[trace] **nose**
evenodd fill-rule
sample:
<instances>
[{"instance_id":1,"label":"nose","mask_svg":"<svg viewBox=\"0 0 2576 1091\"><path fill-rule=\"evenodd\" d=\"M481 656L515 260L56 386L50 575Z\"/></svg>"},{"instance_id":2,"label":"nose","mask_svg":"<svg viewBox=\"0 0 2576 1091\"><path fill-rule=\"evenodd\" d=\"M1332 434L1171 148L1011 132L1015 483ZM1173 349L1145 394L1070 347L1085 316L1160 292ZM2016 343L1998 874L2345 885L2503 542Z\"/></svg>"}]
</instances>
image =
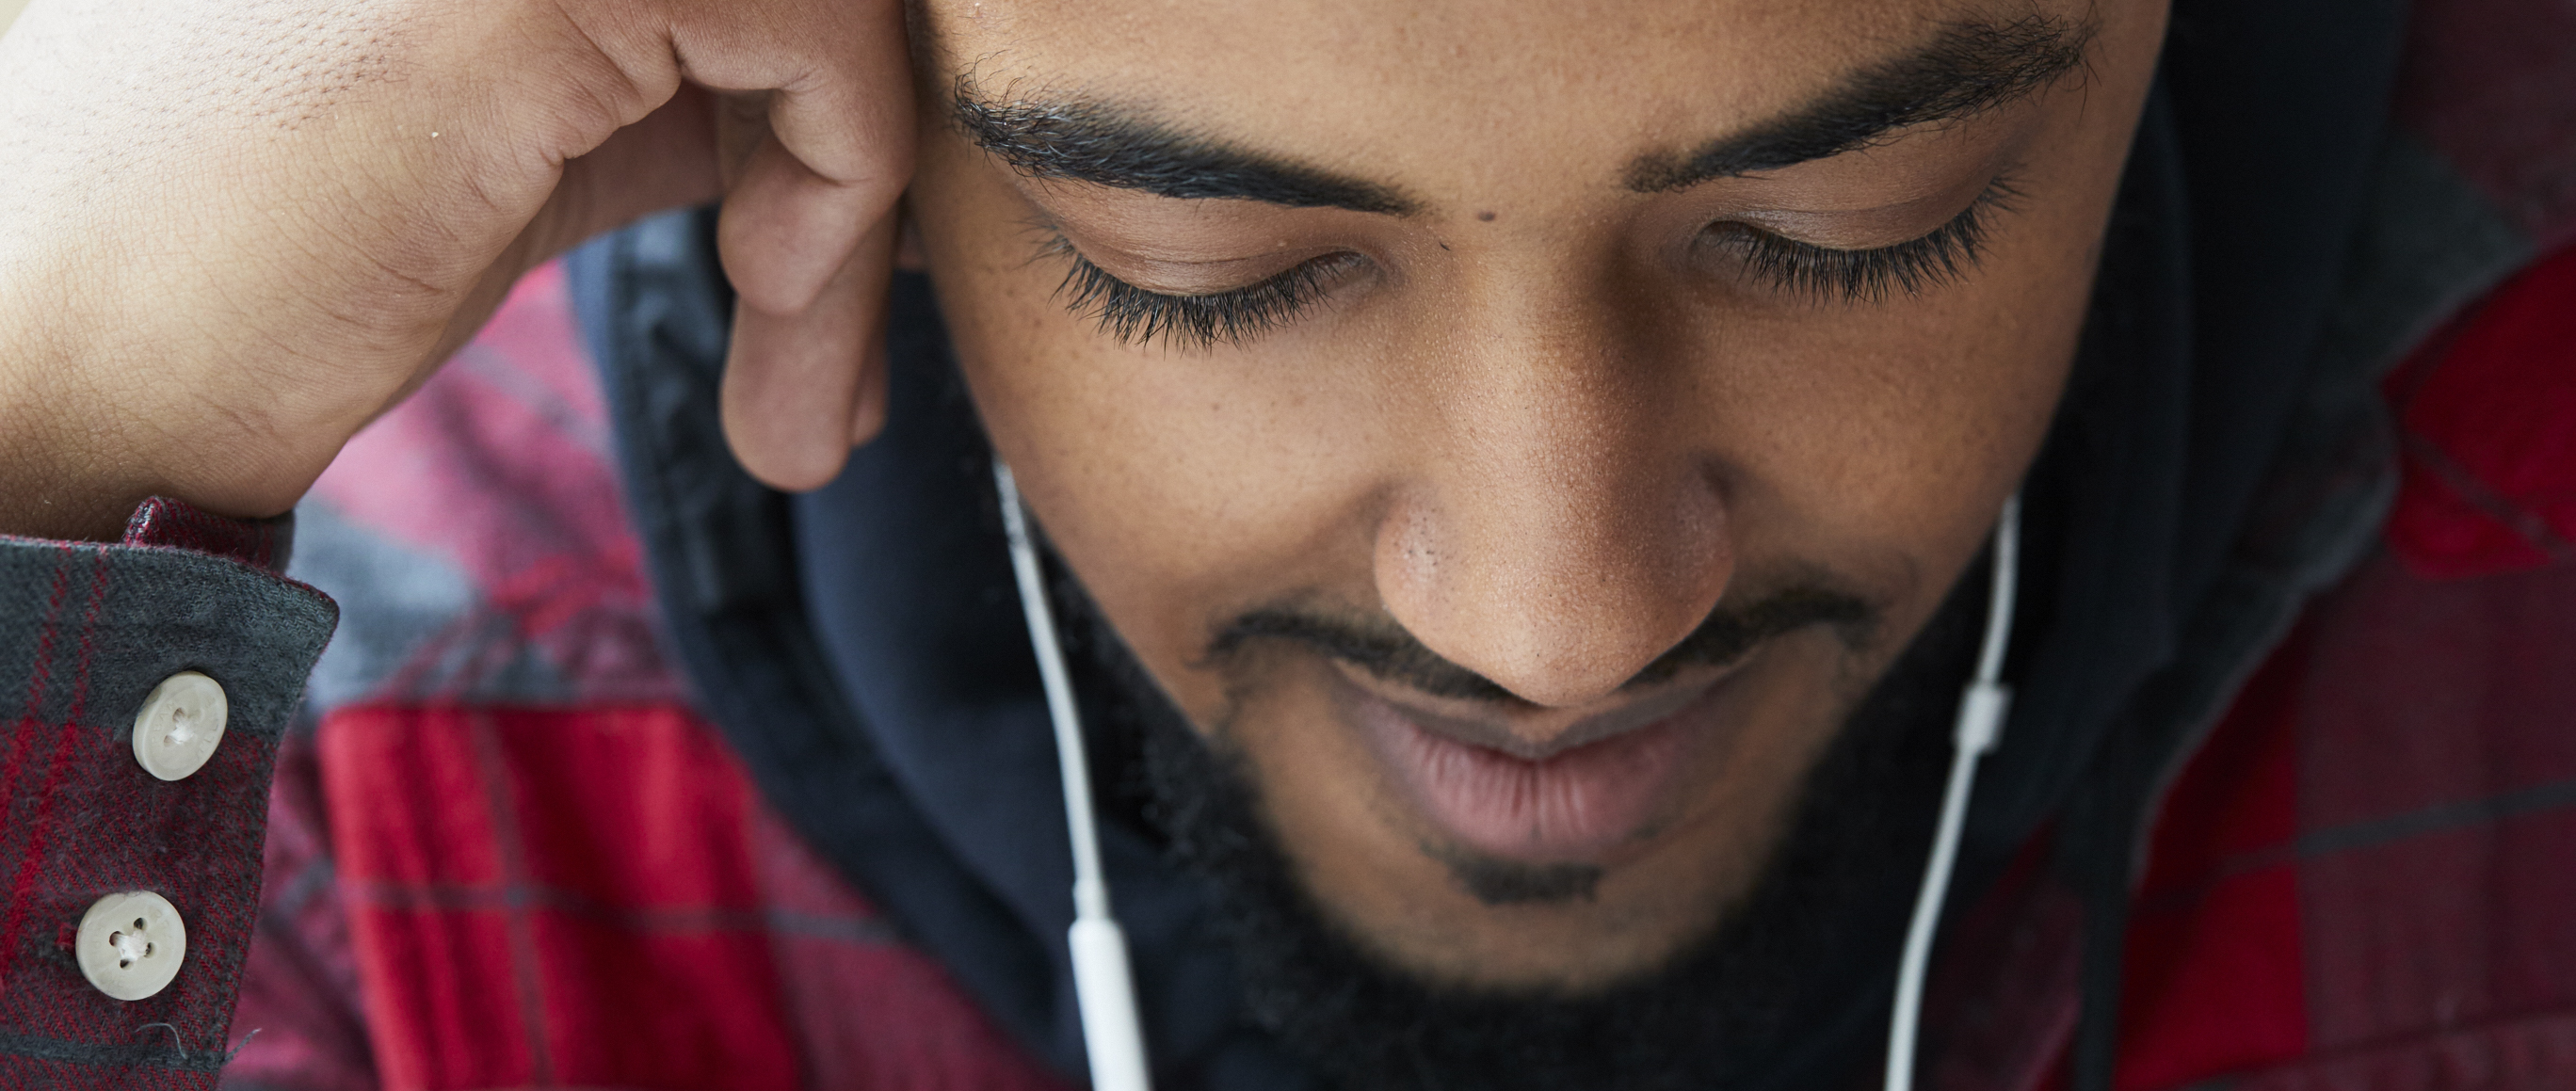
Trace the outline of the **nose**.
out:
<instances>
[{"instance_id":1,"label":"nose","mask_svg":"<svg viewBox=\"0 0 2576 1091\"><path fill-rule=\"evenodd\" d=\"M1382 602L1398 622L1432 650L1537 705L1570 708L1607 696L1696 629L1724 592L1734 567L1720 480L1691 446L1686 407L1648 368L1623 365L1607 339L1560 335L1496 341L1443 400L1417 473L1393 491L1376 533L1373 576Z\"/></svg>"}]
</instances>

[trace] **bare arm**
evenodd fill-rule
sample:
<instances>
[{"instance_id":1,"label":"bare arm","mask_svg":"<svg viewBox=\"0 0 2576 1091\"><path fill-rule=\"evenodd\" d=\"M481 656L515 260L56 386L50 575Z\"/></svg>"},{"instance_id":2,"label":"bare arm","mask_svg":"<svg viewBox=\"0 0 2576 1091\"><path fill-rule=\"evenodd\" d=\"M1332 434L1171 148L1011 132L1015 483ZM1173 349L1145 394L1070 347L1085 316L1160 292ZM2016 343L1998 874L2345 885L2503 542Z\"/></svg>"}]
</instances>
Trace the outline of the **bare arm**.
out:
<instances>
[{"instance_id":1,"label":"bare arm","mask_svg":"<svg viewBox=\"0 0 2576 1091\"><path fill-rule=\"evenodd\" d=\"M742 299L724 393L730 439L750 470L782 488L820 485L877 417L883 371L876 355L897 196L910 174L911 88L898 0L35 0L0 45L0 532L109 538L143 495L173 495L226 514L261 517L291 507L353 432L416 385L485 320L519 274L585 237L656 209L725 197L721 252Z\"/></svg>"}]
</instances>

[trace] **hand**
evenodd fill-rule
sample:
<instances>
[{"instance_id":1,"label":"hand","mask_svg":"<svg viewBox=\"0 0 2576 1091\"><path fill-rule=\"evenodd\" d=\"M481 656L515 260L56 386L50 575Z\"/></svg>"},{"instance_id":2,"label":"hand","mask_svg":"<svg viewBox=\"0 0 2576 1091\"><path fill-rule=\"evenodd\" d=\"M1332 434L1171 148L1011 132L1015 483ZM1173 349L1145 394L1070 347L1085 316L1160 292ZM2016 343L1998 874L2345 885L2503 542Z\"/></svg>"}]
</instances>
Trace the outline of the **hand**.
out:
<instances>
[{"instance_id":1,"label":"hand","mask_svg":"<svg viewBox=\"0 0 2576 1091\"><path fill-rule=\"evenodd\" d=\"M734 451L755 475L785 489L822 485L882 419L881 309L896 233L895 202L911 171L913 113L901 0L36 0L0 43L0 532L80 537L111 535L143 495L169 494L227 514L260 517L290 508L355 431L409 391L477 330L521 273L584 238L652 211L724 197L718 248L741 299L722 398Z\"/></svg>"}]
</instances>

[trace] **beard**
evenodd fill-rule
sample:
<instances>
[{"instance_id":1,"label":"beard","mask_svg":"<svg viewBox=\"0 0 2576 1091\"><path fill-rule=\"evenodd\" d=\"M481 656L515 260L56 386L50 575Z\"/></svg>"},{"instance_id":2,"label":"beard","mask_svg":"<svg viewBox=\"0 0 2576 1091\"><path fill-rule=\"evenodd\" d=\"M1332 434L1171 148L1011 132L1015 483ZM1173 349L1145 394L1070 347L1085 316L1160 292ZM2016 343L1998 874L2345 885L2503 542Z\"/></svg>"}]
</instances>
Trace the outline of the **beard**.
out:
<instances>
[{"instance_id":1,"label":"beard","mask_svg":"<svg viewBox=\"0 0 2576 1091\"><path fill-rule=\"evenodd\" d=\"M1803 785L1789 824L1750 891L1724 911L1716 927L1649 973L1578 995L1482 990L1424 981L1365 949L1305 887L1262 808L1260 790L1222 722L1202 736L1164 694L1071 579L1055 580L1094 737L1089 747L1094 769L1117 770L1104 801L1113 813L1159 834L1176 861L1214 887L1221 931L1232 944L1249 1015L1333 1085L1349 1091L1782 1088L1841 1086L1881 1054L1872 1034L1890 999L1895 961L1926 854L1950 753L1949 726L1975 653L1984 579L1964 578L1913 642L1852 710Z\"/></svg>"}]
</instances>

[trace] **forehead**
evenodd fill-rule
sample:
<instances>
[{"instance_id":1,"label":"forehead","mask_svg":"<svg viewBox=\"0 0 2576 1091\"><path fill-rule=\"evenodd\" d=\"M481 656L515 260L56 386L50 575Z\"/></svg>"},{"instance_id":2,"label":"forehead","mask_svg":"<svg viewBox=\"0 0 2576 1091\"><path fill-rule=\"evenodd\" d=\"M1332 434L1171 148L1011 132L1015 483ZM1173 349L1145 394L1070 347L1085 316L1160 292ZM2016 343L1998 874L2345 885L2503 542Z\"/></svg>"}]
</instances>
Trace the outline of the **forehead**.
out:
<instances>
[{"instance_id":1,"label":"forehead","mask_svg":"<svg viewBox=\"0 0 2576 1091\"><path fill-rule=\"evenodd\" d=\"M1523 173L1554 159L1584 160L1606 170L1646 150L1683 148L1793 109L1835 89L1854 73L1920 46L1949 25L2071 15L2068 0L1999 5L1979 0L1645 0L1531 3L1526 0L1140 0L929 0L923 12L935 61L944 76L967 76L983 97L1114 103L1192 132L1295 153L1313 163L1381 176L1445 177L1475 188L1475 173Z\"/></svg>"}]
</instances>

